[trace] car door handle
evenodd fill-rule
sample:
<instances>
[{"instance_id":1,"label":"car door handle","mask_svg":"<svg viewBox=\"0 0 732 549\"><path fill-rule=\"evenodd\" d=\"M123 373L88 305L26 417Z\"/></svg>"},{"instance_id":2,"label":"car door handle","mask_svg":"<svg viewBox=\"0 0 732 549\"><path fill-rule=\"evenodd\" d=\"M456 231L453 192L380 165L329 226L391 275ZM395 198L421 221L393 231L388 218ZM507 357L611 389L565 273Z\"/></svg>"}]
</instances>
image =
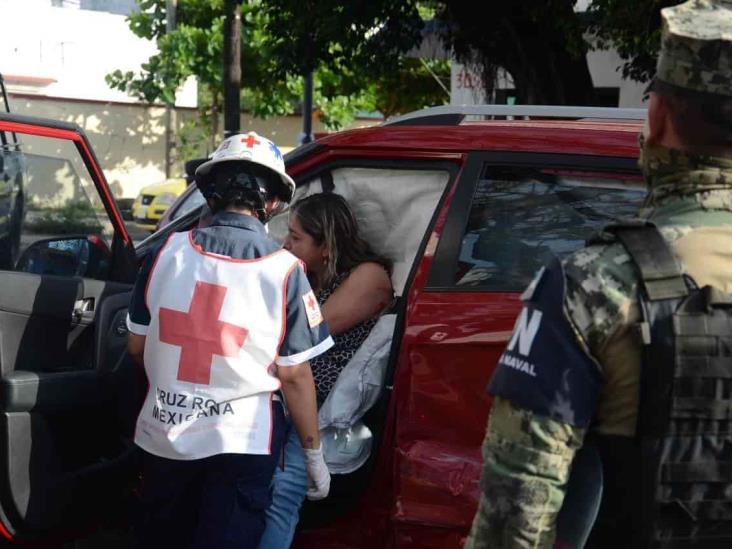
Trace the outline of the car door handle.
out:
<instances>
[{"instance_id":1,"label":"car door handle","mask_svg":"<svg viewBox=\"0 0 732 549\"><path fill-rule=\"evenodd\" d=\"M95 301L91 296L90 298L83 298L75 301L72 313L72 320L77 322L83 320L92 320L94 315L93 316Z\"/></svg>"}]
</instances>

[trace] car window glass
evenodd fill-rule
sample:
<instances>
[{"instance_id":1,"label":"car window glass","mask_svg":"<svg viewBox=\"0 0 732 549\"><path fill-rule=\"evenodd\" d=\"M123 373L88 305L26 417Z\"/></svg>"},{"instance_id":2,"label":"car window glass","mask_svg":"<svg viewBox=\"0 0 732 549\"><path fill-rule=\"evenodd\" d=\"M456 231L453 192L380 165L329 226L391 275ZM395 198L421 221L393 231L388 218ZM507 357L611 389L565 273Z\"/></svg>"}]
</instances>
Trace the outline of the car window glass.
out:
<instances>
[{"instance_id":1,"label":"car window glass","mask_svg":"<svg viewBox=\"0 0 732 549\"><path fill-rule=\"evenodd\" d=\"M583 246L586 239L603 226L616 219L635 217L645 191L637 175L571 172L554 170L521 170L489 167L476 185L466 229L462 240L454 282L459 287L474 287L491 291L521 291L531 280L535 272L555 255L562 258Z\"/></svg>"},{"instance_id":2,"label":"car window glass","mask_svg":"<svg viewBox=\"0 0 732 549\"><path fill-rule=\"evenodd\" d=\"M196 188L189 194L177 208L170 217L170 222L181 217L196 208L204 204L205 200L200 191Z\"/></svg>"},{"instance_id":3,"label":"car window glass","mask_svg":"<svg viewBox=\"0 0 732 549\"><path fill-rule=\"evenodd\" d=\"M30 246L33 253L43 247L43 254L54 252L61 263L59 258L62 253L70 255L83 252L86 262L90 253L102 262L108 259L113 233L113 228L89 172L73 142L67 140L22 134L19 146L9 144L0 147L0 269L15 269ZM79 260L68 257L68 269L60 267L50 274L77 276L87 274L78 272ZM90 276L99 277L105 269L98 269ZM73 237L78 237L87 243L74 242ZM34 268L40 268L40 263L36 262Z\"/></svg>"}]
</instances>

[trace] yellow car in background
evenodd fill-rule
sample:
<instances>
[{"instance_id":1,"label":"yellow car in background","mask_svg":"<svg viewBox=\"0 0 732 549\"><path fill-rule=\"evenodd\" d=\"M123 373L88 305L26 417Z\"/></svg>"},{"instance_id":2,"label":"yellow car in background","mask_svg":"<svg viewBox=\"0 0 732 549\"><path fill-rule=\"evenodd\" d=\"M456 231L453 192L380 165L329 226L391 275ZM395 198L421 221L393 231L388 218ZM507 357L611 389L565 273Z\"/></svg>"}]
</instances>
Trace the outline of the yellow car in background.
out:
<instances>
[{"instance_id":1,"label":"yellow car in background","mask_svg":"<svg viewBox=\"0 0 732 549\"><path fill-rule=\"evenodd\" d=\"M146 230L155 231L158 222L168 209L183 192L188 185L186 178L172 178L160 183L150 185L143 187L132 206L132 216L134 221L139 228Z\"/></svg>"}]
</instances>

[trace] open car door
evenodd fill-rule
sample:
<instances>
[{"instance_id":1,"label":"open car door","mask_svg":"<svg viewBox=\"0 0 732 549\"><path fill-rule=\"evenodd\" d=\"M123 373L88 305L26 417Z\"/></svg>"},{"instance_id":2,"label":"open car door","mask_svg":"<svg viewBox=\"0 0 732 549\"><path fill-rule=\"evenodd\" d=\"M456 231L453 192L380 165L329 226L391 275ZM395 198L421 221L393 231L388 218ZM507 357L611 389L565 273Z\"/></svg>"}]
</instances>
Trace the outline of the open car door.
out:
<instances>
[{"instance_id":1,"label":"open car door","mask_svg":"<svg viewBox=\"0 0 732 549\"><path fill-rule=\"evenodd\" d=\"M0 113L0 361L0 537L20 541L71 532L83 532L91 522L114 517L134 485L136 473L133 447L130 441L138 400L135 368L126 354L125 316L136 268L133 245L84 132L75 125Z\"/></svg>"}]
</instances>

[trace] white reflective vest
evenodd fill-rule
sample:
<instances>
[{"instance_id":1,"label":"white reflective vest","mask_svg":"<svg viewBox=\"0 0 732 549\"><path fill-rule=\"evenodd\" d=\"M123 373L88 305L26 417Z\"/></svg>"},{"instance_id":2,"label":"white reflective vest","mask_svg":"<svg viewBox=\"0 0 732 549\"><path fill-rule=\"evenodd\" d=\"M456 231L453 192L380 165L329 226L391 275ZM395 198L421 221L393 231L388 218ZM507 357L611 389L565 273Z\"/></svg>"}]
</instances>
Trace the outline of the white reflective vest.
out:
<instances>
[{"instance_id":1,"label":"white reflective vest","mask_svg":"<svg viewBox=\"0 0 732 549\"><path fill-rule=\"evenodd\" d=\"M144 361L150 388L137 421L135 443L148 452L165 458L185 460L199 459L223 453L270 454L272 427L272 401L281 383L271 374L286 327L287 278L300 262L285 249L258 259L234 259L203 251L192 239L192 232L172 234L158 256L149 276L145 296L151 319L145 343Z\"/></svg>"}]
</instances>

